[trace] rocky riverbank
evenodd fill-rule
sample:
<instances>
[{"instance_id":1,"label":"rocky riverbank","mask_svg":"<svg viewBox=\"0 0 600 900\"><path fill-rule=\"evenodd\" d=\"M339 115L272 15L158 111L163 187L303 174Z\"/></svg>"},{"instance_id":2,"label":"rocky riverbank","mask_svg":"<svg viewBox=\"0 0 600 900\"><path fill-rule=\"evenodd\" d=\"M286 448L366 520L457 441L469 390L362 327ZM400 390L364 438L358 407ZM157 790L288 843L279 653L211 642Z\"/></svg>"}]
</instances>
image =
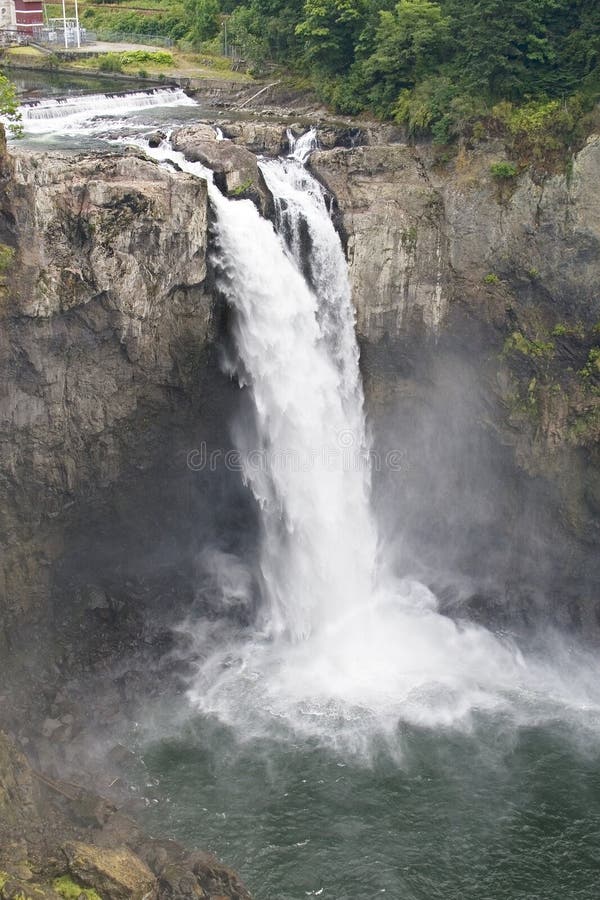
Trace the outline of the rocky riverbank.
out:
<instances>
[{"instance_id":1,"label":"rocky riverbank","mask_svg":"<svg viewBox=\"0 0 600 900\"><path fill-rule=\"evenodd\" d=\"M5 900L72 900L83 897L87 900L175 900L250 900L250 896L235 874L208 854L190 852L172 841L150 839L133 820L120 812L113 803L76 785L55 779L34 770L9 738L0 732L0 899Z\"/></svg>"}]
</instances>

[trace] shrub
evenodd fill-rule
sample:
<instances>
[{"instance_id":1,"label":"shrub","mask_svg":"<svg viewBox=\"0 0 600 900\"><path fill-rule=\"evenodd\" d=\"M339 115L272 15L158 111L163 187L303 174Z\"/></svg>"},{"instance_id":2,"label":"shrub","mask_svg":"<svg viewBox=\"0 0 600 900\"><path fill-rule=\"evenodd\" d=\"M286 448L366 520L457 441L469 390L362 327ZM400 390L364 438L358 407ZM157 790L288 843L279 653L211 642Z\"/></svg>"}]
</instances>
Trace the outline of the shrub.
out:
<instances>
[{"instance_id":1,"label":"shrub","mask_svg":"<svg viewBox=\"0 0 600 900\"><path fill-rule=\"evenodd\" d=\"M515 177L518 171L517 167L514 163L506 161L499 161L490 165L490 173L493 177L498 179L507 180Z\"/></svg>"},{"instance_id":2,"label":"shrub","mask_svg":"<svg viewBox=\"0 0 600 900\"><path fill-rule=\"evenodd\" d=\"M554 342L531 341L519 331L514 331L506 340L504 346L504 354L516 353L530 358L539 359L548 359L554 353L555 347Z\"/></svg>"},{"instance_id":3,"label":"shrub","mask_svg":"<svg viewBox=\"0 0 600 900\"><path fill-rule=\"evenodd\" d=\"M53 882L53 890L66 900L78 900L83 896L88 900L101 900L100 896L93 888L86 888L78 884L70 876L66 875L58 878Z\"/></svg>"},{"instance_id":4,"label":"shrub","mask_svg":"<svg viewBox=\"0 0 600 900\"><path fill-rule=\"evenodd\" d=\"M590 350L586 364L579 372L579 373L583 378L588 379L594 376L600 376L600 348L597 347Z\"/></svg>"},{"instance_id":5,"label":"shrub","mask_svg":"<svg viewBox=\"0 0 600 900\"><path fill-rule=\"evenodd\" d=\"M121 65L138 65L144 63L149 63L160 66L167 65L173 65L174 61L172 53L165 51L134 50L136 51L127 51L120 54Z\"/></svg>"},{"instance_id":6,"label":"shrub","mask_svg":"<svg viewBox=\"0 0 600 900\"><path fill-rule=\"evenodd\" d=\"M4 275L13 263L15 252L13 248L4 244L0 244L0 275Z\"/></svg>"},{"instance_id":7,"label":"shrub","mask_svg":"<svg viewBox=\"0 0 600 900\"><path fill-rule=\"evenodd\" d=\"M120 54L110 52L98 57L98 67L102 72L111 73L121 73L123 70Z\"/></svg>"},{"instance_id":8,"label":"shrub","mask_svg":"<svg viewBox=\"0 0 600 900\"><path fill-rule=\"evenodd\" d=\"M485 276L483 280L485 284L490 285L497 285L500 281L499 277L495 273L490 273Z\"/></svg>"}]
</instances>

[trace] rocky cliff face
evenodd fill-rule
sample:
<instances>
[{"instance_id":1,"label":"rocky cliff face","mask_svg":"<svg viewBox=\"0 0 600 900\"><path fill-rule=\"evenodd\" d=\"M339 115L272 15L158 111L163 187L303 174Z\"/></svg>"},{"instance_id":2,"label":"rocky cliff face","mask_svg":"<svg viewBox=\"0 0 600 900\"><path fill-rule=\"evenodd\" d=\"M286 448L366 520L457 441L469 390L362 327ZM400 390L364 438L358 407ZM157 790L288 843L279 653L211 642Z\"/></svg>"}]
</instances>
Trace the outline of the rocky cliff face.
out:
<instances>
[{"instance_id":1,"label":"rocky cliff face","mask_svg":"<svg viewBox=\"0 0 600 900\"><path fill-rule=\"evenodd\" d=\"M185 454L197 444L209 418L219 420L218 403L225 388L210 352L218 325L213 297L207 286L206 257L208 214L205 184L188 176L170 173L135 153L74 156L26 153L3 156L0 234L2 262L0 353L0 486L2 491L0 589L3 629L0 633L0 656L5 658L19 624L53 614L49 596L79 595L95 571L124 581L130 559L166 553L160 527L172 514L180 524L194 491ZM72 572L80 572L84 584L72 581Z\"/></svg>"},{"instance_id":2,"label":"rocky cliff face","mask_svg":"<svg viewBox=\"0 0 600 900\"><path fill-rule=\"evenodd\" d=\"M502 146L492 140L460 151L452 161L437 162L430 148L391 144L324 151L312 156L311 167L336 198L341 227L347 241L369 404L383 443L398 441L408 456L404 484L387 490L422 531L412 554L429 556L426 570L450 554L453 572L496 570L500 580L494 588L500 607L518 609L525 619L536 618L536 606L559 622L596 633L600 616L600 573L597 568L599 496L598 443L600 436L600 216L600 138L592 136L567 173L535 180L528 171L508 180L493 176L493 164L505 158ZM435 553L424 545L424 534L434 535ZM387 509L400 533L407 526Z\"/></svg>"}]
</instances>

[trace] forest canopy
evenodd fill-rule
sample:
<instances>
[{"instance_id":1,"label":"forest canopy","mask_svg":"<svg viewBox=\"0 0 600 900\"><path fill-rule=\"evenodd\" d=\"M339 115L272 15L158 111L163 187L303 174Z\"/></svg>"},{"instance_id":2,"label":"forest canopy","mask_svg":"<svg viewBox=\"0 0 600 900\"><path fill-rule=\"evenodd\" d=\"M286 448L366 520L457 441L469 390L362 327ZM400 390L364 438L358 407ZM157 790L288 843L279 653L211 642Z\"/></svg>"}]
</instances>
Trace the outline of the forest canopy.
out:
<instances>
[{"instance_id":1,"label":"forest canopy","mask_svg":"<svg viewBox=\"0 0 600 900\"><path fill-rule=\"evenodd\" d=\"M572 98L576 95L581 107L600 96L600 4L595 0L381 0L247 0L186 0L197 41L217 37L226 23L228 38L257 69L270 60L311 78L321 95L343 114L366 110L407 124L412 131L429 130L441 141L448 139L466 121L503 102L521 107L534 102L542 117L555 114L576 115Z\"/></svg>"}]
</instances>

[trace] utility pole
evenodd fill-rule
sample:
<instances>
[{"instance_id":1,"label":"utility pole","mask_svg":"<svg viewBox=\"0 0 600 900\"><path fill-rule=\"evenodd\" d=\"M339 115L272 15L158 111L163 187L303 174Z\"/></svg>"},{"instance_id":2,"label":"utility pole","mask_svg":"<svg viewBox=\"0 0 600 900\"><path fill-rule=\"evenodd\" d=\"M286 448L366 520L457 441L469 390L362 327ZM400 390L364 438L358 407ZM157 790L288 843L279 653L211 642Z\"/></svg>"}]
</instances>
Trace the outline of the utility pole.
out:
<instances>
[{"instance_id":1,"label":"utility pole","mask_svg":"<svg viewBox=\"0 0 600 900\"><path fill-rule=\"evenodd\" d=\"M80 29L78 11L78 0L75 0L75 16L76 30L76 34L77 48L81 48Z\"/></svg>"},{"instance_id":2,"label":"utility pole","mask_svg":"<svg viewBox=\"0 0 600 900\"><path fill-rule=\"evenodd\" d=\"M66 9L65 0L62 0L63 20L63 31L65 47L68 49L68 38L67 34L66 15Z\"/></svg>"},{"instance_id":3,"label":"utility pole","mask_svg":"<svg viewBox=\"0 0 600 900\"><path fill-rule=\"evenodd\" d=\"M224 56L228 57L228 49L229 51L228 42L228 23L229 15L223 15L222 19L224 38Z\"/></svg>"}]
</instances>

